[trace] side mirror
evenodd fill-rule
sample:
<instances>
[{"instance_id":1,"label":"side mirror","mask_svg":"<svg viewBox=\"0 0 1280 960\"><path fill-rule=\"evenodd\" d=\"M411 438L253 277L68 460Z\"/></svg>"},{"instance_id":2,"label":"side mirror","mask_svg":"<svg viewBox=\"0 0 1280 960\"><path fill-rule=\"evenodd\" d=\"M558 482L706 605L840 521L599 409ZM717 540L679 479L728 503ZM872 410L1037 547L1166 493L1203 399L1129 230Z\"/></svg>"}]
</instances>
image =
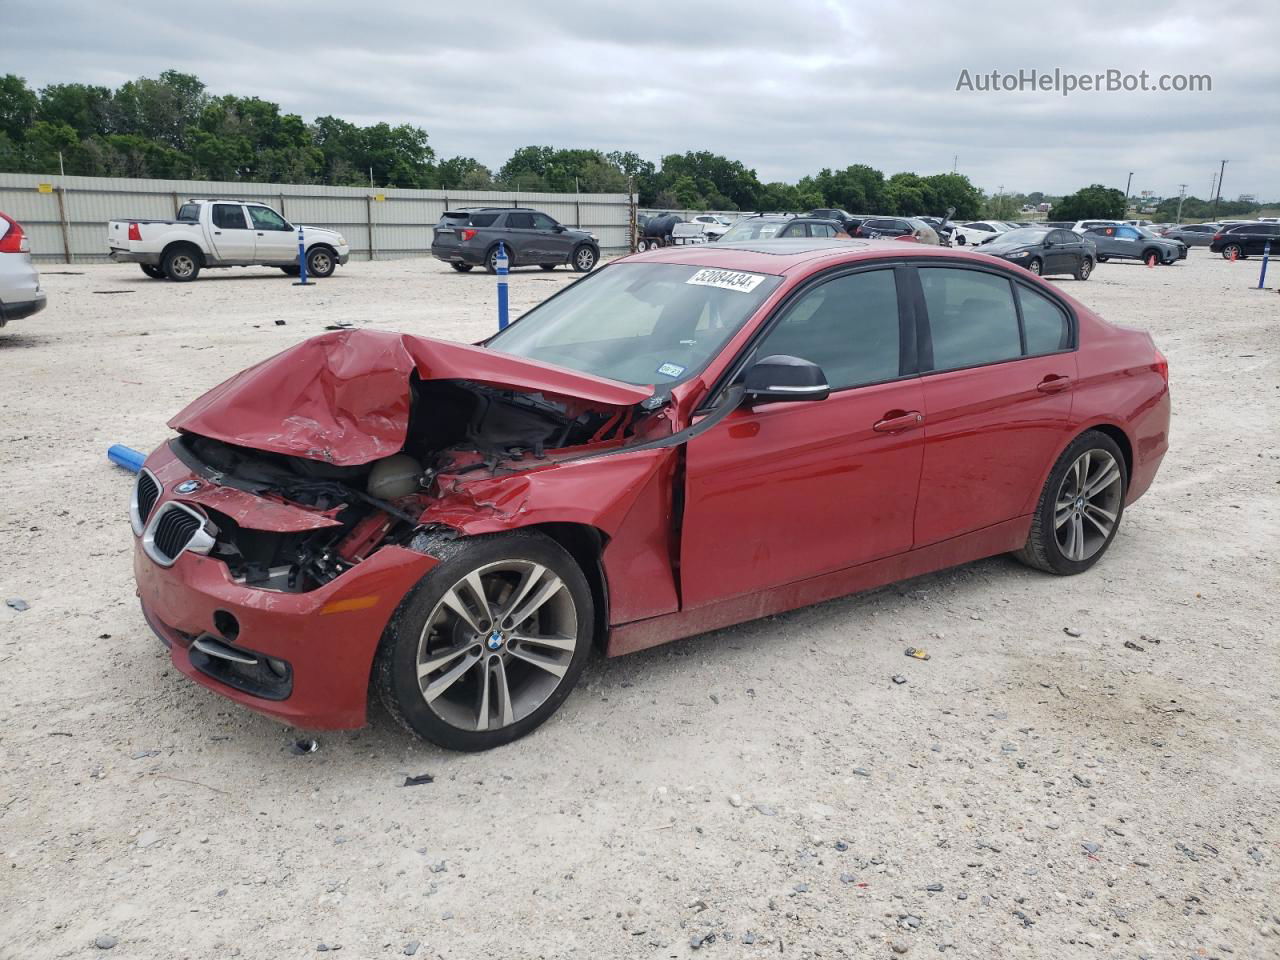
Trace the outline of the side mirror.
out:
<instances>
[{"instance_id":1,"label":"side mirror","mask_svg":"<svg viewBox=\"0 0 1280 960\"><path fill-rule=\"evenodd\" d=\"M564 225L558 223L553 227L554 232L559 233L563 233L566 229Z\"/></svg>"},{"instance_id":2,"label":"side mirror","mask_svg":"<svg viewBox=\"0 0 1280 960\"><path fill-rule=\"evenodd\" d=\"M1047 238L1043 242L1044 249L1050 248L1054 246L1054 242Z\"/></svg>"},{"instance_id":3,"label":"side mirror","mask_svg":"<svg viewBox=\"0 0 1280 960\"><path fill-rule=\"evenodd\" d=\"M829 395L830 389L826 375L816 363L796 357L785 355L771 355L758 360L747 370L744 386L745 393L753 403L783 401L802 401L823 400Z\"/></svg>"}]
</instances>

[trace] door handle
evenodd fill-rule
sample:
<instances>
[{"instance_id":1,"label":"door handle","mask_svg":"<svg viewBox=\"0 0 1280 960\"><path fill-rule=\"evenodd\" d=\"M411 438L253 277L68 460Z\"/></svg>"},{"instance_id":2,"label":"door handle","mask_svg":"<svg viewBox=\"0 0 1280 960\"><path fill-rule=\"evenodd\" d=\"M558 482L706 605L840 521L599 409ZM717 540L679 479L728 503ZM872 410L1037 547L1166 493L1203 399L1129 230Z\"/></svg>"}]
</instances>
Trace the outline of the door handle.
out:
<instances>
[{"instance_id":1,"label":"door handle","mask_svg":"<svg viewBox=\"0 0 1280 960\"><path fill-rule=\"evenodd\" d=\"M214 235L220 236L223 233L220 231L213 231Z\"/></svg>"},{"instance_id":2,"label":"door handle","mask_svg":"<svg viewBox=\"0 0 1280 960\"><path fill-rule=\"evenodd\" d=\"M1040 392L1050 394L1060 392L1067 389L1071 386L1071 381L1069 377L1058 375L1048 375L1037 385L1036 389Z\"/></svg>"},{"instance_id":3,"label":"door handle","mask_svg":"<svg viewBox=\"0 0 1280 960\"><path fill-rule=\"evenodd\" d=\"M887 416L874 424L873 429L878 432L887 433L899 432L919 427L924 422L924 415L917 411L902 412L898 411L889 411L894 416Z\"/></svg>"}]
</instances>

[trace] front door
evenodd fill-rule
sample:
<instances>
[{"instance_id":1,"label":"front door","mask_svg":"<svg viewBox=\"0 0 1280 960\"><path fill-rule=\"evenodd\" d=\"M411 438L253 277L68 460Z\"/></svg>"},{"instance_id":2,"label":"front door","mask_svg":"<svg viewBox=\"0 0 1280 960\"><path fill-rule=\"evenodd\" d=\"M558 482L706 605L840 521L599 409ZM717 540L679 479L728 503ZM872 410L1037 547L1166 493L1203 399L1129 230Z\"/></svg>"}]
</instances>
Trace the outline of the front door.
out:
<instances>
[{"instance_id":1,"label":"front door","mask_svg":"<svg viewBox=\"0 0 1280 960\"><path fill-rule=\"evenodd\" d=\"M548 263L562 263L568 261L573 241L562 228L558 230L559 224L546 214L536 212L532 214L539 262Z\"/></svg>"},{"instance_id":2,"label":"front door","mask_svg":"<svg viewBox=\"0 0 1280 960\"><path fill-rule=\"evenodd\" d=\"M918 272L927 311L927 357L931 351L933 372L923 374L925 448L914 536L917 547L938 542L1027 514L1033 509L1041 483L1069 428L1076 367L1072 324L1068 312L1054 299L1002 273L975 268L919 267Z\"/></svg>"},{"instance_id":3,"label":"front door","mask_svg":"<svg viewBox=\"0 0 1280 960\"><path fill-rule=\"evenodd\" d=\"M274 210L263 205L249 204L247 209L255 234L255 259L262 263L277 264L296 264L298 258L296 230Z\"/></svg>"},{"instance_id":4,"label":"front door","mask_svg":"<svg viewBox=\"0 0 1280 960\"><path fill-rule=\"evenodd\" d=\"M756 357L784 354L810 360L822 366L833 392L826 400L770 403L743 407L688 443L686 462L686 499L680 549L682 606L688 609L819 575L909 550L922 455L922 385L916 376L913 328L899 314L898 280L891 266L840 275L816 284L790 303L754 351Z\"/></svg>"},{"instance_id":5,"label":"front door","mask_svg":"<svg viewBox=\"0 0 1280 960\"><path fill-rule=\"evenodd\" d=\"M247 263L253 261L255 246L255 234L249 227L242 204L215 203L211 212L210 227L211 241L218 261Z\"/></svg>"}]
</instances>

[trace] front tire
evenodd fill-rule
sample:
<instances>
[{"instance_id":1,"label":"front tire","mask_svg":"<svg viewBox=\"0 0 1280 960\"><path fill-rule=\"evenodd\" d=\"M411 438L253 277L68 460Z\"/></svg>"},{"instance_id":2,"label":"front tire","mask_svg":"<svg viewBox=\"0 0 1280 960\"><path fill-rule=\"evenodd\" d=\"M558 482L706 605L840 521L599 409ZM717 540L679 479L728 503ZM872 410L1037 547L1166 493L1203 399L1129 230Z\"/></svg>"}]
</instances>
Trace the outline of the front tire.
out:
<instances>
[{"instance_id":1,"label":"front tire","mask_svg":"<svg viewBox=\"0 0 1280 960\"><path fill-rule=\"evenodd\" d=\"M139 265L143 273L150 278L160 280L167 278L159 266L144 263Z\"/></svg>"},{"instance_id":2,"label":"front tire","mask_svg":"<svg viewBox=\"0 0 1280 960\"><path fill-rule=\"evenodd\" d=\"M1142 261L1149 267L1154 267L1161 264L1162 259L1158 251L1154 250L1146 250L1142 256Z\"/></svg>"},{"instance_id":3,"label":"front tire","mask_svg":"<svg viewBox=\"0 0 1280 960\"><path fill-rule=\"evenodd\" d=\"M307 252L306 261L307 276L317 279L324 279L332 276L336 269L336 258L331 250L325 247L314 247Z\"/></svg>"},{"instance_id":4,"label":"front tire","mask_svg":"<svg viewBox=\"0 0 1280 960\"><path fill-rule=\"evenodd\" d=\"M1074 274L1076 280L1081 281L1087 281L1091 275L1093 267L1093 260L1089 257L1083 257L1080 262Z\"/></svg>"},{"instance_id":5,"label":"front tire","mask_svg":"<svg viewBox=\"0 0 1280 960\"><path fill-rule=\"evenodd\" d=\"M1036 275L1041 275L1043 267L1042 261L1038 258L1034 258L1028 263L1027 268L1030 272Z\"/></svg>"},{"instance_id":6,"label":"front tire","mask_svg":"<svg viewBox=\"0 0 1280 960\"><path fill-rule=\"evenodd\" d=\"M1027 542L1014 556L1029 566L1058 575L1073 575L1086 571L1099 560L1113 541L1122 517L1128 480L1124 457L1115 440L1100 431L1091 430L1083 433L1068 446L1051 470L1034 513Z\"/></svg>"},{"instance_id":7,"label":"front tire","mask_svg":"<svg viewBox=\"0 0 1280 960\"><path fill-rule=\"evenodd\" d=\"M586 273L594 269L598 259L598 255L595 249L587 244L583 244L575 249L571 259L571 263L574 271Z\"/></svg>"},{"instance_id":8,"label":"front tire","mask_svg":"<svg viewBox=\"0 0 1280 960\"><path fill-rule=\"evenodd\" d=\"M402 604L381 640L372 680L389 712L413 733L450 750L485 751L523 737L549 718L567 697L590 656L595 608L587 580L573 558L553 540L530 531L453 540L444 560L428 574Z\"/></svg>"}]
</instances>

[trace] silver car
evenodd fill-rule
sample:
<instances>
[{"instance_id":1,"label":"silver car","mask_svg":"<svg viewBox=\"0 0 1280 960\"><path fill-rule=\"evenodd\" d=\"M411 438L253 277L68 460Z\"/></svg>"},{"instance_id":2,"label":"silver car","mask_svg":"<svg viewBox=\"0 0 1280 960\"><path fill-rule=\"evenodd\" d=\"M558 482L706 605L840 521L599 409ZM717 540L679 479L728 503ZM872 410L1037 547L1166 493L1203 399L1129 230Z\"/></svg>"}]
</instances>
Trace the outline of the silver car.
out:
<instances>
[{"instance_id":1,"label":"silver car","mask_svg":"<svg viewBox=\"0 0 1280 960\"><path fill-rule=\"evenodd\" d=\"M8 321L23 318L38 312L46 306L46 294L41 288L38 273L32 263L28 239L21 225L0 211L0 327L4 326Z\"/></svg>"}]
</instances>

